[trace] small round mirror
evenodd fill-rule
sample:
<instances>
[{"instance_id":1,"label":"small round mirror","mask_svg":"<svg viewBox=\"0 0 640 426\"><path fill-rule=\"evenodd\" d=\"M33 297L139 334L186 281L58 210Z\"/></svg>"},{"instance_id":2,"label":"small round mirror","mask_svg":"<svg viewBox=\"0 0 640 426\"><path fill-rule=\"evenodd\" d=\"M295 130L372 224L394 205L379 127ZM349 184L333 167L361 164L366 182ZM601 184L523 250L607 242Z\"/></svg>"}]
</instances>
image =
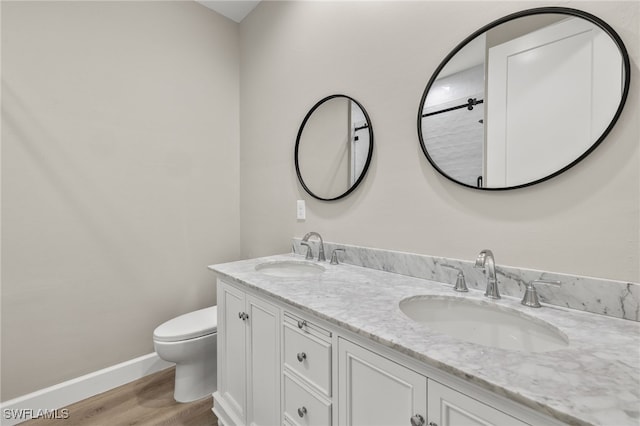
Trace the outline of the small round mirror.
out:
<instances>
[{"instance_id":1,"label":"small round mirror","mask_svg":"<svg viewBox=\"0 0 640 426\"><path fill-rule=\"evenodd\" d=\"M346 95L337 94L326 97L314 105L305 117L298 132L295 147L295 165L298 178L305 191L315 198L326 201L336 200L345 197L355 189L364 178L371 160L373 148L373 132L369 116L360 103Z\"/></svg>"},{"instance_id":2,"label":"small round mirror","mask_svg":"<svg viewBox=\"0 0 640 426\"><path fill-rule=\"evenodd\" d=\"M629 57L622 41L613 29L599 18L579 10L557 7L546 7L522 11L502 18L478 30L462 42L443 60L430 79L421 100L418 117L418 130L421 146L429 162L445 177L464 186L486 190L499 190L523 187L544 181L565 171L579 162L600 144L613 127L622 111L629 90L630 70Z\"/></svg>"}]
</instances>

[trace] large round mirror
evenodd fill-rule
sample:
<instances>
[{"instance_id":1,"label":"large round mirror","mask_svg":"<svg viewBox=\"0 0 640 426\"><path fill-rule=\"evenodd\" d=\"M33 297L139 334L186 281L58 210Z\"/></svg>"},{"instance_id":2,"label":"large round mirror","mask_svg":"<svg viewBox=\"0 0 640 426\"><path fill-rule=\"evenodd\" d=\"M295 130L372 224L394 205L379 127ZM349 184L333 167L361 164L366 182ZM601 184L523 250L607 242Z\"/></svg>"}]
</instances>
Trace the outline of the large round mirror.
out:
<instances>
[{"instance_id":1,"label":"large round mirror","mask_svg":"<svg viewBox=\"0 0 640 426\"><path fill-rule=\"evenodd\" d=\"M608 134L620 115L629 90L630 72L629 58L625 46L614 30L599 18L579 10L555 7L528 10L504 17L478 30L458 45L441 63L431 78L422 97L418 117L418 130L421 146L429 162L445 177L464 186L488 190L512 189L539 183L564 172L588 155Z\"/></svg>"},{"instance_id":2,"label":"large round mirror","mask_svg":"<svg viewBox=\"0 0 640 426\"><path fill-rule=\"evenodd\" d=\"M318 199L328 201L336 200L344 197L353 191L363 179L370 163L373 149L373 132L370 119L364 108L355 100L349 96L337 94L326 97L313 106L304 119L298 132L295 147L295 166L300 183L310 195Z\"/></svg>"}]
</instances>

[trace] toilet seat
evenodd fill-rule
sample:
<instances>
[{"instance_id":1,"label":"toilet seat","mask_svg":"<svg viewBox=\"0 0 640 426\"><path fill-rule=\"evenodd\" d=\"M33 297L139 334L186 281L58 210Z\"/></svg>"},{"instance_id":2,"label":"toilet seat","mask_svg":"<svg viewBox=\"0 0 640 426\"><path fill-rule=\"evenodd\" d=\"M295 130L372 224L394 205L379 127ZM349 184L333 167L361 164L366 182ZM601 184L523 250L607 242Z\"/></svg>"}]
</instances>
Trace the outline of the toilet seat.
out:
<instances>
[{"instance_id":1,"label":"toilet seat","mask_svg":"<svg viewBox=\"0 0 640 426\"><path fill-rule=\"evenodd\" d=\"M162 324L154 330L153 339L159 342L176 342L196 338L215 333L217 330L217 306L206 308L188 313L177 317Z\"/></svg>"}]
</instances>

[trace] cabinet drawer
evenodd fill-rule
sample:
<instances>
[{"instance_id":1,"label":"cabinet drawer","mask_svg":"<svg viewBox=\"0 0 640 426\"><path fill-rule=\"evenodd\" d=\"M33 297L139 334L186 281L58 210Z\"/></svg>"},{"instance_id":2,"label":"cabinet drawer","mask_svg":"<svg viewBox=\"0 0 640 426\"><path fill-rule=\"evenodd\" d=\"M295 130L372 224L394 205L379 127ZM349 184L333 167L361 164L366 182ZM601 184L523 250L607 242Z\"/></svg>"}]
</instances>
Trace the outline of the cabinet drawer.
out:
<instances>
[{"instance_id":1,"label":"cabinet drawer","mask_svg":"<svg viewBox=\"0 0 640 426\"><path fill-rule=\"evenodd\" d=\"M294 378L286 372L284 374L284 423L302 426L327 426L331 425L331 404L320 397L313 395L311 391L306 388Z\"/></svg>"},{"instance_id":2,"label":"cabinet drawer","mask_svg":"<svg viewBox=\"0 0 640 426\"><path fill-rule=\"evenodd\" d=\"M308 381L310 385L320 392L327 396L331 396L331 344L311 334L305 332L293 327L289 324L285 322L284 329L284 361L285 367L293 371Z\"/></svg>"},{"instance_id":3,"label":"cabinet drawer","mask_svg":"<svg viewBox=\"0 0 640 426\"><path fill-rule=\"evenodd\" d=\"M314 323L302 318L292 314L288 312L284 312L284 323L290 325L292 328L297 329L306 334L308 334L325 341L329 343L331 342L331 332L321 327Z\"/></svg>"}]
</instances>

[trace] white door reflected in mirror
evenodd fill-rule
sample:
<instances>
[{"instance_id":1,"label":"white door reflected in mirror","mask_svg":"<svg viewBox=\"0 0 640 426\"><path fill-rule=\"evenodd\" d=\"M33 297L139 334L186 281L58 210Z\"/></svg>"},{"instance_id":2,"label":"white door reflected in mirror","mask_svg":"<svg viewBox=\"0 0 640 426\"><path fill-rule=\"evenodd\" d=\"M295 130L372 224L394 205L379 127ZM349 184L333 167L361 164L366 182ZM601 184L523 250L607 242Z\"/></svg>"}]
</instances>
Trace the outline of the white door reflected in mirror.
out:
<instances>
[{"instance_id":1,"label":"white door reflected in mirror","mask_svg":"<svg viewBox=\"0 0 640 426\"><path fill-rule=\"evenodd\" d=\"M485 172L487 187L517 186L550 174L570 164L578 155L587 151L597 137L604 131L617 107L622 93L622 60L612 39L594 25L582 19L569 18L489 49L487 84L486 168Z\"/></svg>"}]
</instances>

